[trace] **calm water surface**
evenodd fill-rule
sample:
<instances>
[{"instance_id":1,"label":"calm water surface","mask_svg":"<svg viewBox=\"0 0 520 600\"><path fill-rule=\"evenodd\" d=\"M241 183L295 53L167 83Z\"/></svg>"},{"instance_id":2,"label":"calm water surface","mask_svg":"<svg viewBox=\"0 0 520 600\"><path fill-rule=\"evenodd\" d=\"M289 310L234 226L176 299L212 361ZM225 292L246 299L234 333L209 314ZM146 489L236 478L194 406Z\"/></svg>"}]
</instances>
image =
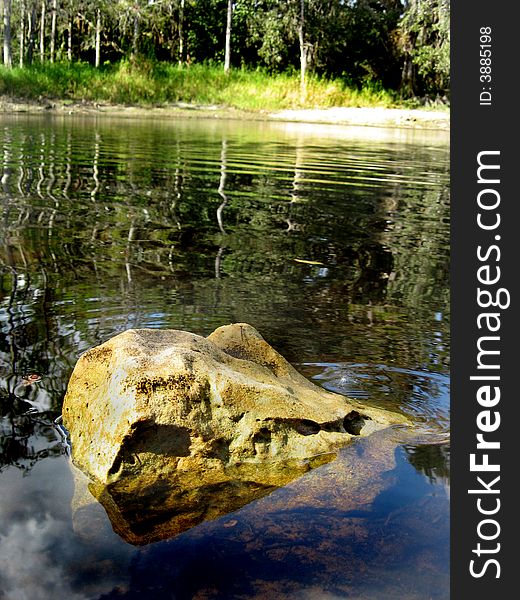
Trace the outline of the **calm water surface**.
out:
<instances>
[{"instance_id":1,"label":"calm water surface","mask_svg":"<svg viewBox=\"0 0 520 600\"><path fill-rule=\"evenodd\" d=\"M235 122L16 117L0 120L0 217L0 597L12 600L154 598L446 599L449 595L449 185L447 133ZM129 327L176 328L206 335L219 325L248 321L304 374L325 388L407 414L414 423L413 431L396 429L362 439L340 453L338 459L232 514L198 526L173 539L137 548L118 538L99 504L85 516L80 506L64 440L55 426L70 373L80 353Z\"/></svg>"}]
</instances>

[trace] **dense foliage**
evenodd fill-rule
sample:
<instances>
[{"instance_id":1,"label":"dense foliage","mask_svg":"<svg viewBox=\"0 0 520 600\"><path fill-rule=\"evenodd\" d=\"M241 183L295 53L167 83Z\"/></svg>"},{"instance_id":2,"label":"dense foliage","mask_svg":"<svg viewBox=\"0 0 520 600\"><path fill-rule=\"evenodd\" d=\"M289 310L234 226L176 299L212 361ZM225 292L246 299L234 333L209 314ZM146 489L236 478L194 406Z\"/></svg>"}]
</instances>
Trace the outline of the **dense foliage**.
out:
<instances>
[{"instance_id":1,"label":"dense foliage","mask_svg":"<svg viewBox=\"0 0 520 600\"><path fill-rule=\"evenodd\" d=\"M415 96L444 97L449 89L449 0L237 0L233 3L223 0L1 0L3 16L3 62L5 67L30 65L37 62L84 61L99 67L126 59L135 60L140 57L183 65L224 62L228 10L232 6L230 54L232 67L261 68L274 73L303 71L332 79L341 78L348 86L361 87L368 85L399 91L403 97Z\"/></svg>"}]
</instances>

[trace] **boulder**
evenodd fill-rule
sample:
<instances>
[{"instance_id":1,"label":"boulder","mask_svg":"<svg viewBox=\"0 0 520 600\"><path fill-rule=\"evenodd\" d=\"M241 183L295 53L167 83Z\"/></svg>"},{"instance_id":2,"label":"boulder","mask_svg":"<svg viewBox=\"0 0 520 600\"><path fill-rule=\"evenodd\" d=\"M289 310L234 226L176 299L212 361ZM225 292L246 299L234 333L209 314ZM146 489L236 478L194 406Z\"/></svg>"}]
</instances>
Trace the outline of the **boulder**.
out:
<instances>
[{"instance_id":1,"label":"boulder","mask_svg":"<svg viewBox=\"0 0 520 600\"><path fill-rule=\"evenodd\" d=\"M63 407L64 423L70 434L73 461L91 480L90 490L104 506L116 531L132 543L146 543L174 535L200 522L229 512L295 479L313 467L332 460L338 450L356 437L406 420L403 416L359 404L343 396L325 391L304 378L249 325L243 323L221 327L206 338L184 331L143 329L126 331L81 355L70 379Z\"/></svg>"}]
</instances>

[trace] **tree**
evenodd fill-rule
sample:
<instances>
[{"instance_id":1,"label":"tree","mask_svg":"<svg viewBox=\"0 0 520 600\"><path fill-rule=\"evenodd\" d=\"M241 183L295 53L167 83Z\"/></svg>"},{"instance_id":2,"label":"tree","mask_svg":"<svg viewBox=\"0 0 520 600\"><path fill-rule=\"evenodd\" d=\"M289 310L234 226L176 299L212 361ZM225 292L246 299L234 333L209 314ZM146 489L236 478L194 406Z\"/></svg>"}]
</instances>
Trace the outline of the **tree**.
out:
<instances>
[{"instance_id":1,"label":"tree","mask_svg":"<svg viewBox=\"0 0 520 600\"><path fill-rule=\"evenodd\" d=\"M18 53L20 66L30 65L37 51L41 62L54 62L60 58L87 61L95 65L141 56L159 61L223 63L226 74L233 66L262 67L272 72L299 72L301 103L306 100L309 74L341 79L349 86L378 85L388 89L400 90L402 96L423 95L445 95L449 87L449 0L62 0L0 0L0 11L3 23L3 63L8 67L12 64L12 52Z\"/></svg>"},{"instance_id":2,"label":"tree","mask_svg":"<svg viewBox=\"0 0 520 600\"><path fill-rule=\"evenodd\" d=\"M406 96L418 94L428 94L447 93L449 86L450 62L450 0L407 0L406 9L399 27L403 57L403 67L401 83L401 93Z\"/></svg>"},{"instance_id":3,"label":"tree","mask_svg":"<svg viewBox=\"0 0 520 600\"><path fill-rule=\"evenodd\" d=\"M225 40L225 50L224 71L226 74L229 73L230 68L231 46L231 34L232 24L233 4L233 0L228 0L227 5L226 31Z\"/></svg>"},{"instance_id":4,"label":"tree","mask_svg":"<svg viewBox=\"0 0 520 600\"><path fill-rule=\"evenodd\" d=\"M305 93L305 79L310 72L333 77L342 77L352 85L361 85L367 81L380 80L386 85L398 84L399 78L399 57L394 48L393 38L401 10L400 0L359 0L355 2L315 0L266 0L259 7L248 2L248 20L249 38L256 47L256 54L252 62L263 64L271 70L280 71L298 69L300 73L301 89Z\"/></svg>"},{"instance_id":5,"label":"tree","mask_svg":"<svg viewBox=\"0 0 520 600\"><path fill-rule=\"evenodd\" d=\"M252 45L256 50L256 54L251 57L253 63L258 63L273 71L282 71L301 67L301 44L299 38L299 32L303 34L301 9L303 4L302 0L290 0L286 2L281 0L267 0L257 8L254 1L249 1L247 9L247 25Z\"/></svg>"},{"instance_id":6,"label":"tree","mask_svg":"<svg viewBox=\"0 0 520 600\"><path fill-rule=\"evenodd\" d=\"M45 55L45 28L46 6L46 0L41 0L40 21L40 62L43 63Z\"/></svg>"},{"instance_id":7,"label":"tree","mask_svg":"<svg viewBox=\"0 0 520 600\"><path fill-rule=\"evenodd\" d=\"M35 46L36 24L37 11L36 4L36 0L30 0L26 10L27 18L27 64L31 66L33 59L33 55Z\"/></svg>"},{"instance_id":8,"label":"tree","mask_svg":"<svg viewBox=\"0 0 520 600\"><path fill-rule=\"evenodd\" d=\"M12 58L11 35L11 0L3 0L3 32L4 36L3 43L3 61L6 68L12 68Z\"/></svg>"},{"instance_id":9,"label":"tree","mask_svg":"<svg viewBox=\"0 0 520 600\"><path fill-rule=\"evenodd\" d=\"M180 0L179 11L179 35L178 58L178 63L180 67L183 64L185 59L184 55L185 51L184 26L184 16L185 0Z\"/></svg>"},{"instance_id":10,"label":"tree","mask_svg":"<svg viewBox=\"0 0 520 600\"><path fill-rule=\"evenodd\" d=\"M100 64L101 42L101 11L99 7L96 10L96 15L95 38L95 68L99 68Z\"/></svg>"},{"instance_id":11,"label":"tree","mask_svg":"<svg viewBox=\"0 0 520 600\"><path fill-rule=\"evenodd\" d=\"M75 13L73 0L69 0L68 4L67 15L67 58L69 62L72 62L72 43L73 25Z\"/></svg>"},{"instance_id":12,"label":"tree","mask_svg":"<svg viewBox=\"0 0 520 600\"><path fill-rule=\"evenodd\" d=\"M300 50L300 100L302 104L305 102L306 94L306 84L307 58L308 48L305 41L305 0L300 0L300 11L298 27L298 35Z\"/></svg>"},{"instance_id":13,"label":"tree","mask_svg":"<svg viewBox=\"0 0 520 600\"><path fill-rule=\"evenodd\" d=\"M25 49L25 12L26 14L25 5L25 0L21 0L20 7L20 15L19 46L19 65L22 69L24 65Z\"/></svg>"},{"instance_id":14,"label":"tree","mask_svg":"<svg viewBox=\"0 0 520 600\"><path fill-rule=\"evenodd\" d=\"M50 47L50 62L53 63L55 59L56 30L57 24L58 4L58 0L52 0L51 26Z\"/></svg>"}]
</instances>

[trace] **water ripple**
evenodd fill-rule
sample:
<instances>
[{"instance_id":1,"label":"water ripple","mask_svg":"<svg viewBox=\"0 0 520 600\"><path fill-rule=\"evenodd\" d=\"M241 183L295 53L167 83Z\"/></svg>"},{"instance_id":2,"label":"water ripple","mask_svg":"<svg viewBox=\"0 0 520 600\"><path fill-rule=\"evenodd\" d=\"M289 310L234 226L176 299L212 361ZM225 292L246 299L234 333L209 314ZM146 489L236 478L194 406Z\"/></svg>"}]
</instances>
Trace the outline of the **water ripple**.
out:
<instances>
[{"instance_id":1,"label":"water ripple","mask_svg":"<svg viewBox=\"0 0 520 600\"><path fill-rule=\"evenodd\" d=\"M342 363L304 363L304 370L312 369L315 373L312 377L316 382L330 391L342 394L387 409L398 410L411 418L419 433L449 434L450 416L450 387L449 376L429 371L408 369L379 364L340 362Z\"/></svg>"}]
</instances>

